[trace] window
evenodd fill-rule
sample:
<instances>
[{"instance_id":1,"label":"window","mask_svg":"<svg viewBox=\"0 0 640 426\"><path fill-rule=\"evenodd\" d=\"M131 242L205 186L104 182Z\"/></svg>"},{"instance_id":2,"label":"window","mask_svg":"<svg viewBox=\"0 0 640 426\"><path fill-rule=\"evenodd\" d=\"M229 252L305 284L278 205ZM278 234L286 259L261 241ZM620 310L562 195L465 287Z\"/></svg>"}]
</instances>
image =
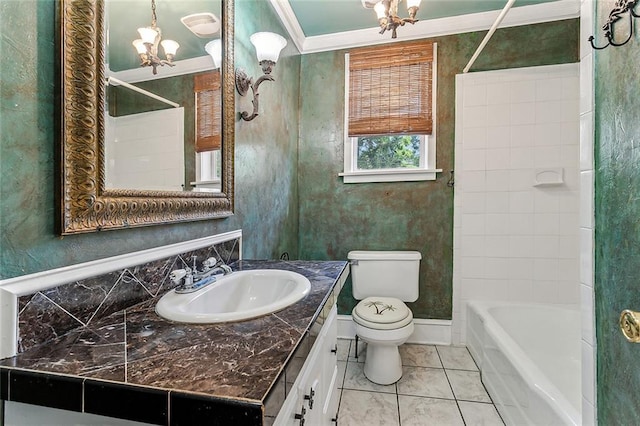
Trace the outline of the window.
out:
<instances>
[{"instance_id":1,"label":"window","mask_svg":"<svg viewBox=\"0 0 640 426\"><path fill-rule=\"evenodd\" d=\"M194 75L195 111L196 120L195 129L195 137L196 165L195 182L191 183L197 191L220 191L221 185L221 163L220 159L221 151L221 95L220 72L216 70Z\"/></svg>"},{"instance_id":2,"label":"window","mask_svg":"<svg viewBox=\"0 0 640 426\"><path fill-rule=\"evenodd\" d=\"M434 180L439 169L435 169L435 98L431 93L436 81L436 43L420 41L416 42L372 47L355 50L346 55L345 114L345 141L344 172L340 173L346 183L400 181Z\"/></svg>"}]
</instances>

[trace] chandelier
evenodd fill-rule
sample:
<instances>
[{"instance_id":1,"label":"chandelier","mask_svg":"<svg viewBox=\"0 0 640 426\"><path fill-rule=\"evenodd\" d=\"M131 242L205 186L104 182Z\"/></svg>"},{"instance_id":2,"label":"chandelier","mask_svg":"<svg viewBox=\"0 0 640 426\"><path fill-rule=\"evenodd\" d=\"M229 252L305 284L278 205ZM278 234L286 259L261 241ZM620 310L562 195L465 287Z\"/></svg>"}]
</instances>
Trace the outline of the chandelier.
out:
<instances>
[{"instance_id":1,"label":"chandelier","mask_svg":"<svg viewBox=\"0 0 640 426\"><path fill-rule=\"evenodd\" d=\"M151 26L140 28L137 30L141 38L133 41L132 43L140 57L142 67L151 66L153 69L153 75L157 74L157 67L166 65L170 66L174 66L173 59L180 45L174 40L161 40L161 30L157 25L156 7L155 0L151 0L152 19ZM160 44L163 48L166 59L159 58L158 53L158 47Z\"/></svg>"},{"instance_id":2,"label":"chandelier","mask_svg":"<svg viewBox=\"0 0 640 426\"><path fill-rule=\"evenodd\" d=\"M421 0L406 0L407 6L408 18L400 18L398 15L398 4L403 0L361 0L363 7L371 9L372 7L376 13L381 30L379 34L384 34L385 31L391 31L393 40L398 37L396 31L399 26L403 26L407 23L413 24L418 21L415 17L420 5Z\"/></svg>"}]
</instances>

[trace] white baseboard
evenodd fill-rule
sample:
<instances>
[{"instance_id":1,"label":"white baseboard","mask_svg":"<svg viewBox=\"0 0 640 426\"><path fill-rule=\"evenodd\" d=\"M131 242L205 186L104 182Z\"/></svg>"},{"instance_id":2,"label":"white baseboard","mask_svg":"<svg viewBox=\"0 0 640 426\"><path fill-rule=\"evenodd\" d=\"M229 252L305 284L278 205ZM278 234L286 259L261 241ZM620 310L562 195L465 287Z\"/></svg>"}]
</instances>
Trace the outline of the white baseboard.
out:
<instances>
[{"instance_id":1,"label":"white baseboard","mask_svg":"<svg viewBox=\"0 0 640 426\"><path fill-rule=\"evenodd\" d=\"M452 335L451 320L439 320L414 318L414 324L415 328L413 333L407 341L409 343L447 345L452 344ZM338 338L351 339L355 338L355 327L351 315L338 315Z\"/></svg>"}]
</instances>

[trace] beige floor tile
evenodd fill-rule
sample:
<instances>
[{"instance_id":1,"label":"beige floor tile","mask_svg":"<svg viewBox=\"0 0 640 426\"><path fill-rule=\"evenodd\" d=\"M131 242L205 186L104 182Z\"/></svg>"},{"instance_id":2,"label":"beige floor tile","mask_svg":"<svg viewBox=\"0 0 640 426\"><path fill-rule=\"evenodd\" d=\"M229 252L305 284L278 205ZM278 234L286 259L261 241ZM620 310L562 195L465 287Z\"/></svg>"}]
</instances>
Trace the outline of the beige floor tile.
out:
<instances>
[{"instance_id":1,"label":"beige floor tile","mask_svg":"<svg viewBox=\"0 0 640 426\"><path fill-rule=\"evenodd\" d=\"M337 351L337 360L340 361L347 361L351 343L352 345L352 340L344 339L338 339L337 346L338 344Z\"/></svg>"},{"instance_id":2,"label":"beige floor tile","mask_svg":"<svg viewBox=\"0 0 640 426\"><path fill-rule=\"evenodd\" d=\"M396 393L396 384L388 385L380 385L372 382L364 376L364 364L362 363L349 361L346 367L346 371L343 388L347 389L371 391L389 393Z\"/></svg>"},{"instance_id":3,"label":"beige floor tile","mask_svg":"<svg viewBox=\"0 0 640 426\"><path fill-rule=\"evenodd\" d=\"M455 400L448 400L398 395L401 426L424 426L428 425L451 426L464 426L463 420Z\"/></svg>"},{"instance_id":4,"label":"beige floor tile","mask_svg":"<svg viewBox=\"0 0 640 426\"><path fill-rule=\"evenodd\" d=\"M504 426L504 422L502 420L493 404L482 403L462 401L458 401L466 426Z\"/></svg>"},{"instance_id":5,"label":"beige floor tile","mask_svg":"<svg viewBox=\"0 0 640 426\"><path fill-rule=\"evenodd\" d=\"M431 368L407 366L403 368L403 376L397 384L399 394L437 398L455 399L443 369L437 369Z\"/></svg>"},{"instance_id":6,"label":"beige floor tile","mask_svg":"<svg viewBox=\"0 0 640 426\"><path fill-rule=\"evenodd\" d=\"M410 366L428 367L435 368L442 368L442 364L435 347L430 345L404 344L399 347L403 365Z\"/></svg>"},{"instance_id":7,"label":"beige floor tile","mask_svg":"<svg viewBox=\"0 0 640 426\"><path fill-rule=\"evenodd\" d=\"M338 373L338 387L341 388L343 387L346 369L347 363L346 361L337 361Z\"/></svg>"},{"instance_id":8,"label":"beige floor tile","mask_svg":"<svg viewBox=\"0 0 640 426\"><path fill-rule=\"evenodd\" d=\"M479 371L467 348L466 347L448 346L436 346L437 350L445 369L458 369L462 370Z\"/></svg>"},{"instance_id":9,"label":"beige floor tile","mask_svg":"<svg viewBox=\"0 0 640 426\"><path fill-rule=\"evenodd\" d=\"M338 414L339 424L346 426L399 426L398 407L397 398L395 394L351 390L345 389L343 391Z\"/></svg>"},{"instance_id":10,"label":"beige floor tile","mask_svg":"<svg viewBox=\"0 0 640 426\"><path fill-rule=\"evenodd\" d=\"M478 402L492 402L485 389L480 378L480 373L471 371L453 370L445 370L454 393L457 400L473 401Z\"/></svg>"},{"instance_id":11,"label":"beige floor tile","mask_svg":"<svg viewBox=\"0 0 640 426\"><path fill-rule=\"evenodd\" d=\"M349 352L349 361L356 361L364 364L366 357L366 351L367 343L359 339L358 346L358 356L356 359L355 353L356 345L354 340L351 344Z\"/></svg>"}]
</instances>

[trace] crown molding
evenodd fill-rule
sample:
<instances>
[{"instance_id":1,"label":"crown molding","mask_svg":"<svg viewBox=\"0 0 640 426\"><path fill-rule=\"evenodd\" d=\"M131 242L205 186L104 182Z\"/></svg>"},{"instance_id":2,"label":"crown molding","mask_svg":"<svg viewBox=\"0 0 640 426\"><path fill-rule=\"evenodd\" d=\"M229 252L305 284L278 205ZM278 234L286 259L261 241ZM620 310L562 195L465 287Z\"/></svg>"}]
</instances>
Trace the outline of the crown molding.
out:
<instances>
[{"instance_id":1,"label":"crown molding","mask_svg":"<svg viewBox=\"0 0 640 426\"><path fill-rule=\"evenodd\" d=\"M303 54L388 43L393 41L388 35L380 36L378 27L316 36L306 37L290 5L288 0L269 0L299 51ZM496 10L487 12L451 17L428 20L422 20L413 25L406 25L399 31L400 37L394 41L404 41L478 31L489 30L502 10ZM575 18L580 17L580 0L556 0L558 1L512 8L503 21L500 28L533 24Z\"/></svg>"},{"instance_id":2,"label":"crown molding","mask_svg":"<svg viewBox=\"0 0 640 426\"><path fill-rule=\"evenodd\" d=\"M107 77L112 76L128 83L135 83L144 81L148 81L189 74L211 70L215 69L213 61L210 55L207 55L194 58L172 62L176 65L173 67L158 67L158 73L153 75L151 67L141 67L115 72L107 70Z\"/></svg>"}]
</instances>

